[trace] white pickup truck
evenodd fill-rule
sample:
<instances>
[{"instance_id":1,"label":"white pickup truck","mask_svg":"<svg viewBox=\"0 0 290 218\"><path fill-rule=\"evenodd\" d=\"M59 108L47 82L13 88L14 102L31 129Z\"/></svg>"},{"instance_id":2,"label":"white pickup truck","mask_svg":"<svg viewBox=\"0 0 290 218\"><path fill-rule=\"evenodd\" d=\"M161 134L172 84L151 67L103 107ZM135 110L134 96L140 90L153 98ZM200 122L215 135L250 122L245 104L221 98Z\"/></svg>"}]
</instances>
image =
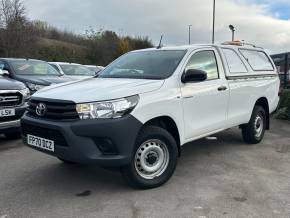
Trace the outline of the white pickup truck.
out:
<instances>
[{"instance_id":1,"label":"white pickup truck","mask_svg":"<svg viewBox=\"0 0 290 218\"><path fill-rule=\"evenodd\" d=\"M268 55L261 49L249 46L219 45L193 45L189 46L156 48L130 52L120 57L103 70L98 77L52 86L39 91L31 98L27 112L22 119L23 139L27 145L38 150L54 156L67 163L95 164L105 167L118 167L131 185L140 188L151 188L159 186L166 182L173 174L181 148L185 144L194 140L205 137L232 127L239 126L242 131L242 135L246 143L254 144L262 141L265 131L270 127L269 116L277 107L279 99L278 95L280 82L274 65Z\"/></svg>"}]
</instances>

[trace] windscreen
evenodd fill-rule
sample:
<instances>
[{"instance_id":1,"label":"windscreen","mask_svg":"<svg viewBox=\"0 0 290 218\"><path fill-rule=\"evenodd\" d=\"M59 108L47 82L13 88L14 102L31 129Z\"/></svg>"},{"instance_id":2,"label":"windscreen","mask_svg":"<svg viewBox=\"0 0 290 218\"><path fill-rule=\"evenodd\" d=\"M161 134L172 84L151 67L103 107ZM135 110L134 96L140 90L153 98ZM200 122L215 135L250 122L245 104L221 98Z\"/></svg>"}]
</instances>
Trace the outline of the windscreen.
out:
<instances>
[{"instance_id":1,"label":"windscreen","mask_svg":"<svg viewBox=\"0 0 290 218\"><path fill-rule=\"evenodd\" d=\"M145 51L128 53L122 56L107 67L102 71L98 77L103 78L121 78L144 79L165 79L171 76L176 69L186 52L186 50L155 50L153 51Z\"/></svg>"},{"instance_id":2,"label":"windscreen","mask_svg":"<svg viewBox=\"0 0 290 218\"><path fill-rule=\"evenodd\" d=\"M14 70L17 75L31 75L48 76L46 75L54 76L58 76L62 75L51 66L47 63L42 61L30 60L10 60L9 62L12 66Z\"/></svg>"},{"instance_id":3,"label":"windscreen","mask_svg":"<svg viewBox=\"0 0 290 218\"><path fill-rule=\"evenodd\" d=\"M69 64L63 64L65 65L60 65L61 68L66 75L77 76L94 76L95 74L94 72L88 69L88 68L81 65Z\"/></svg>"}]
</instances>

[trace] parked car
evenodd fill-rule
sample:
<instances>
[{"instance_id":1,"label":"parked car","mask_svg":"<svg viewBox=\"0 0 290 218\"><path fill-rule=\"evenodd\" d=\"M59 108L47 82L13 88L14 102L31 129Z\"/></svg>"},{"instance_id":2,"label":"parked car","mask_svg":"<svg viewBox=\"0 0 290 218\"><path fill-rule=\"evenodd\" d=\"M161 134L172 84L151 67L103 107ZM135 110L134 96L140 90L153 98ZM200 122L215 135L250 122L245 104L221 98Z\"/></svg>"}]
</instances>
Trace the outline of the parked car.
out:
<instances>
[{"instance_id":1,"label":"parked car","mask_svg":"<svg viewBox=\"0 0 290 218\"><path fill-rule=\"evenodd\" d=\"M50 62L49 64L52 66L61 73L74 79L83 79L90 78L96 75L96 73L90 70L86 67L82 65L73 63L57 62Z\"/></svg>"},{"instance_id":2,"label":"parked car","mask_svg":"<svg viewBox=\"0 0 290 218\"><path fill-rule=\"evenodd\" d=\"M28 89L23 83L16 81L7 77L8 73L4 71L0 70L0 134L4 134L8 138L14 139L20 137L20 119L23 115L26 109L27 105L26 101L30 98L30 93Z\"/></svg>"},{"instance_id":3,"label":"parked car","mask_svg":"<svg viewBox=\"0 0 290 218\"><path fill-rule=\"evenodd\" d=\"M89 65L85 65L87 68L96 74L97 74L105 68L102 66Z\"/></svg>"},{"instance_id":4,"label":"parked car","mask_svg":"<svg viewBox=\"0 0 290 218\"><path fill-rule=\"evenodd\" d=\"M46 62L38 60L30 59L3 58L0 58L0 69L4 70L9 72L9 77L24 83L28 87L32 94L43 87L48 86L52 84L56 84L71 81L73 81L73 79L63 75L57 71L51 66Z\"/></svg>"},{"instance_id":5,"label":"parked car","mask_svg":"<svg viewBox=\"0 0 290 218\"><path fill-rule=\"evenodd\" d=\"M197 45L140 50L125 54L104 69L98 77L77 82L73 84L48 87L36 93L30 100L27 114L22 118L23 138L27 145L38 150L57 157L61 160L68 163L73 162L120 168L125 177L131 185L141 188L151 188L159 186L166 182L172 175L175 169L178 157L181 153L181 146L192 141L208 136L232 127L239 126L242 131L242 135L246 143L254 144L258 143L263 139L265 131L270 128L269 114L275 110L278 104L279 79L273 63L263 49L246 46L235 46L229 45Z\"/></svg>"}]
</instances>

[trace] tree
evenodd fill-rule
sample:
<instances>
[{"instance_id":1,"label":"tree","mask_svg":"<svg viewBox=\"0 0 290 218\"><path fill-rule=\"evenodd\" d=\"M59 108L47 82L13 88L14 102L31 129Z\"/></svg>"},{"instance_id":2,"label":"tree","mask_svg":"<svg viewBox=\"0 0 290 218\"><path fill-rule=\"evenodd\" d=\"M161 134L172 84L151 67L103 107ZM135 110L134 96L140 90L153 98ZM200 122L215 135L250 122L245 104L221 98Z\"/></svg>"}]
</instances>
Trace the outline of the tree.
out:
<instances>
[{"instance_id":1,"label":"tree","mask_svg":"<svg viewBox=\"0 0 290 218\"><path fill-rule=\"evenodd\" d=\"M55 61L74 62L86 64L106 65L123 54L132 50L146 48L154 46L148 38L125 36L121 37L113 31L106 31L102 29L96 30L90 28L85 35L72 33L72 32L61 30L43 21L31 21L27 18L25 8L23 4L23 0L0 0L0 57L32 58L41 59L48 61Z\"/></svg>"},{"instance_id":2,"label":"tree","mask_svg":"<svg viewBox=\"0 0 290 218\"><path fill-rule=\"evenodd\" d=\"M22 56L28 57L29 54L33 52L32 48L35 41L34 32L32 27L30 23L26 17L26 13L25 8L21 0L0 0L0 28L1 26L0 33L0 50L5 50L5 56L21 57Z\"/></svg>"},{"instance_id":3,"label":"tree","mask_svg":"<svg viewBox=\"0 0 290 218\"><path fill-rule=\"evenodd\" d=\"M119 48L119 53L122 54L126 53L132 50L129 40L125 38L121 38L123 39L120 39Z\"/></svg>"},{"instance_id":4,"label":"tree","mask_svg":"<svg viewBox=\"0 0 290 218\"><path fill-rule=\"evenodd\" d=\"M100 30L96 31L92 29L86 32L86 42L87 42L86 46L88 49L88 55L87 59L90 60L91 64L103 65L107 65L115 59L124 54L132 50L147 48L153 46L151 42L148 38L140 38L142 37L134 38L129 36L120 38L115 32L111 31L104 31Z\"/></svg>"},{"instance_id":5,"label":"tree","mask_svg":"<svg viewBox=\"0 0 290 218\"><path fill-rule=\"evenodd\" d=\"M27 21L25 15L26 14L24 6L21 0L0 0L0 27L3 31L3 29L7 29L9 26L9 25L17 23L23 23Z\"/></svg>"}]
</instances>

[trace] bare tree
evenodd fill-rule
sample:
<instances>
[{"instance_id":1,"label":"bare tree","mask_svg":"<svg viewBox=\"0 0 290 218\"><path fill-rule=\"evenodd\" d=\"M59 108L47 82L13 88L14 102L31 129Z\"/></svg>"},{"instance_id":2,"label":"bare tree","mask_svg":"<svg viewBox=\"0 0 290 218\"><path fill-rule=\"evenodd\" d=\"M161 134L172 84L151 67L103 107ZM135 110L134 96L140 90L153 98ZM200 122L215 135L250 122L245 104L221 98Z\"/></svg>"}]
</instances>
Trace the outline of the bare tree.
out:
<instances>
[{"instance_id":1,"label":"bare tree","mask_svg":"<svg viewBox=\"0 0 290 218\"><path fill-rule=\"evenodd\" d=\"M31 21L27 18L25 8L23 4L24 0L0 0L0 56L8 57L37 58L48 60L57 60L73 62L89 63L92 64L105 65L124 53L131 50L145 48L154 46L148 38L137 38L121 36L112 31L106 31L102 29L96 30L90 28L86 33L86 35L76 34L65 30L61 30L42 21Z\"/></svg>"},{"instance_id":2,"label":"bare tree","mask_svg":"<svg viewBox=\"0 0 290 218\"><path fill-rule=\"evenodd\" d=\"M26 19L25 17L26 13L25 8L21 0L0 0L0 27L2 28L6 28L9 24L9 23L17 21L25 21Z\"/></svg>"},{"instance_id":3,"label":"bare tree","mask_svg":"<svg viewBox=\"0 0 290 218\"><path fill-rule=\"evenodd\" d=\"M21 0L0 0L0 50L4 50L5 56L13 56L15 57L26 56L30 53L32 48L31 44L35 43L34 38L33 29L30 23L26 17L26 11L24 6Z\"/></svg>"}]
</instances>

